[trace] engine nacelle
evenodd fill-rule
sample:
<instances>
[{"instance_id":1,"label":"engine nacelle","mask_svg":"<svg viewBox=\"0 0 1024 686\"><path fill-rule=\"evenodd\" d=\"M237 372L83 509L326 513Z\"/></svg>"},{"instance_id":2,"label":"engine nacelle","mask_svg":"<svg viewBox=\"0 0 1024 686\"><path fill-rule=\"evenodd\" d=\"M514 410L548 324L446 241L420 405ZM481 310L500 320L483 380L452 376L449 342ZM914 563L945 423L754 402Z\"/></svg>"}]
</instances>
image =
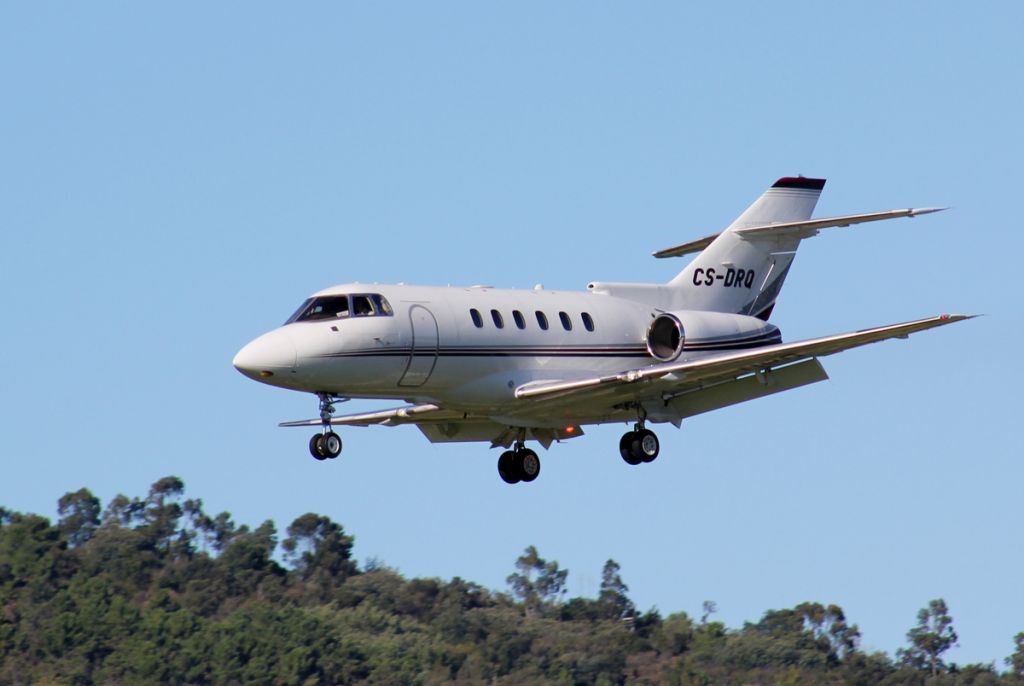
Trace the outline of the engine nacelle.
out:
<instances>
[{"instance_id":1,"label":"engine nacelle","mask_svg":"<svg viewBox=\"0 0 1024 686\"><path fill-rule=\"evenodd\" d=\"M702 352L727 351L781 342L781 334L778 328L755 317L735 314L682 310L662 313L653 320L646 334L646 343L649 355L662 362L675 361L685 351Z\"/></svg>"},{"instance_id":2,"label":"engine nacelle","mask_svg":"<svg viewBox=\"0 0 1024 686\"><path fill-rule=\"evenodd\" d=\"M685 327L676 315L669 313L664 313L655 318L648 330L646 337L647 348L650 355L661 361L669 361L674 360L681 354L685 341Z\"/></svg>"}]
</instances>

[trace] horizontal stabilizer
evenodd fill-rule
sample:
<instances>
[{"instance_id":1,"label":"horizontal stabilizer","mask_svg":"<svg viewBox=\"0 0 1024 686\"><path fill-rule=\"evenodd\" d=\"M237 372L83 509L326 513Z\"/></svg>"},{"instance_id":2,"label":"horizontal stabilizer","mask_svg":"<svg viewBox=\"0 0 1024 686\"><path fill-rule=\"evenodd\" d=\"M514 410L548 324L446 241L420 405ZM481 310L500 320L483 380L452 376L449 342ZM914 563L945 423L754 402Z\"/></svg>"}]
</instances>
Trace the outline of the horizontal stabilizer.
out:
<instances>
[{"instance_id":1,"label":"horizontal stabilizer","mask_svg":"<svg viewBox=\"0 0 1024 686\"><path fill-rule=\"evenodd\" d=\"M735 229L736 234L748 240L783 236L806 238L816 235L820 229L835 227L843 227L861 223L904 217L912 217L942 211L949 208L908 208L894 210L779 223ZM653 255L658 258L674 257L702 251L720 234L714 234L700 239L655 252Z\"/></svg>"},{"instance_id":2,"label":"horizontal stabilizer","mask_svg":"<svg viewBox=\"0 0 1024 686\"><path fill-rule=\"evenodd\" d=\"M670 248L652 253L654 257L659 258L675 257L700 252L709 246L720 234L716 233Z\"/></svg>"}]
</instances>

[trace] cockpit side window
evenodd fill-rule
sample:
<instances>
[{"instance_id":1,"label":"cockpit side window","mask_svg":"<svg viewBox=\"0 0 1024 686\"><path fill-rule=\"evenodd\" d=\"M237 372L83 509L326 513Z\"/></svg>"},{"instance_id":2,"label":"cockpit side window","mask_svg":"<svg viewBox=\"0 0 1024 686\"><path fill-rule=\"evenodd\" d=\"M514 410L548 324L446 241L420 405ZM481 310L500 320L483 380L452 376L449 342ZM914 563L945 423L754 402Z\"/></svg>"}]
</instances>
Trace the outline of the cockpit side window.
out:
<instances>
[{"instance_id":1,"label":"cockpit side window","mask_svg":"<svg viewBox=\"0 0 1024 686\"><path fill-rule=\"evenodd\" d=\"M370 296L366 295L354 295L352 298L352 309L354 316L372 316L377 314Z\"/></svg>"},{"instance_id":2,"label":"cockpit side window","mask_svg":"<svg viewBox=\"0 0 1024 686\"><path fill-rule=\"evenodd\" d=\"M371 296L375 305L377 306L377 311L379 315L389 316L393 315L393 311L387 300L381 295L375 294Z\"/></svg>"},{"instance_id":3,"label":"cockpit side window","mask_svg":"<svg viewBox=\"0 0 1024 686\"><path fill-rule=\"evenodd\" d=\"M393 311L387 300L381 294L360 294L351 296L353 316L393 316Z\"/></svg>"}]
</instances>

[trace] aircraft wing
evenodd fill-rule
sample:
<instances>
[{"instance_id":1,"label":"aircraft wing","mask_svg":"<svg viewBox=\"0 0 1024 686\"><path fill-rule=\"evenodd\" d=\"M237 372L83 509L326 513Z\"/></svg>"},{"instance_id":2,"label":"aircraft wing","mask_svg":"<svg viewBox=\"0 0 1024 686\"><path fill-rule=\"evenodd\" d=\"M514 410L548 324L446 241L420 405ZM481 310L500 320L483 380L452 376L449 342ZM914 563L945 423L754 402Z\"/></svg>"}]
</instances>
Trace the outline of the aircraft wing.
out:
<instances>
[{"instance_id":1,"label":"aircraft wing","mask_svg":"<svg viewBox=\"0 0 1024 686\"><path fill-rule=\"evenodd\" d=\"M704 385L733 379L892 338L907 338L910 334L974 317L972 315L942 315L919 320L795 342L778 344L685 362L660 363L605 376L527 383L515 389L515 397L523 403L522 409L576 402L591 399L662 397ZM333 425L364 426L391 426L414 424L420 427L432 442L493 439L504 428L486 417L443 408L435 404L411 405L333 417L328 422ZM575 426L570 429L549 431L543 435L531 436L544 443L582 435L580 428ZM322 420L318 418L280 423L280 427L321 427ZM496 445L511 442L498 439Z\"/></svg>"},{"instance_id":2,"label":"aircraft wing","mask_svg":"<svg viewBox=\"0 0 1024 686\"><path fill-rule=\"evenodd\" d=\"M423 404L421 405L410 405L382 410L338 416L330 419L329 423L333 425L369 426L377 425L391 426L409 423L418 423L424 421L443 421L457 419L465 419L464 413L445 410L434 404ZM311 419L279 423L279 427L318 427L323 425L322 419Z\"/></svg>"},{"instance_id":3,"label":"aircraft wing","mask_svg":"<svg viewBox=\"0 0 1024 686\"><path fill-rule=\"evenodd\" d=\"M363 426L395 426L414 423L432 443L475 441L490 441L493 446L511 446L518 436L517 432L507 426L493 422L487 417L454 410L447 410L433 404L421 404L333 417L328 422L332 425ZM556 428L532 428L527 430L527 437L539 441L546 449L555 441L583 436L583 429L576 425ZM324 424L320 418L280 423L279 427L320 427Z\"/></svg>"},{"instance_id":4,"label":"aircraft wing","mask_svg":"<svg viewBox=\"0 0 1024 686\"><path fill-rule=\"evenodd\" d=\"M538 400L570 397L580 399L593 395L599 395L634 384L642 385L658 382L657 390L666 390L676 386L685 387L712 380L732 378L807 359L834 354L852 348L892 338L906 338L910 334L970 318L974 315L942 315L924 319L791 343L776 344L739 352L684 362L660 363L611 375L552 382L533 382L518 387L515 392L517 398Z\"/></svg>"},{"instance_id":5,"label":"aircraft wing","mask_svg":"<svg viewBox=\"0 0 1024 686\"><path fill-rule=\"evenodd\" d=\"M904 217L912 217L942 211L949 208L908 208L877 212L838 216L818 219L762 225L735 229L736 234L748 239L773 237L783 235L798 235L801 239L816 235L821 228L843 227L861 223ZM655 252L653 256L659 258L675 257L702 251L720 234L713 234L703 238Z\"/></svg>"}]
</instances>

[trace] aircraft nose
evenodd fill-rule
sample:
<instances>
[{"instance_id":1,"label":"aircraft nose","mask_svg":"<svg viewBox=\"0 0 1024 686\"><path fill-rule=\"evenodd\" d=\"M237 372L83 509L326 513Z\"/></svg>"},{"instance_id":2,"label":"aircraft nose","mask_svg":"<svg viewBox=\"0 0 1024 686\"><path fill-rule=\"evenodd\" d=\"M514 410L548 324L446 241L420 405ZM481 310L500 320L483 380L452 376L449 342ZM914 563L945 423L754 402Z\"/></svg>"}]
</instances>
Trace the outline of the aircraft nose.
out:
<instances>
[{"instance_id":1,"label":"aircraft nose","mask_svg":"<svg viewBox=\"0 0 1024 686\"><path fill-rule=\"evenodd\" d=\"M272 377L276 373L295 368L297 355L294 343L286 331L278 329L260 336L243 347L236 355L233 360L233 365L238 371L251 378L262 380Z\"/></svg>"}]
</instances>

